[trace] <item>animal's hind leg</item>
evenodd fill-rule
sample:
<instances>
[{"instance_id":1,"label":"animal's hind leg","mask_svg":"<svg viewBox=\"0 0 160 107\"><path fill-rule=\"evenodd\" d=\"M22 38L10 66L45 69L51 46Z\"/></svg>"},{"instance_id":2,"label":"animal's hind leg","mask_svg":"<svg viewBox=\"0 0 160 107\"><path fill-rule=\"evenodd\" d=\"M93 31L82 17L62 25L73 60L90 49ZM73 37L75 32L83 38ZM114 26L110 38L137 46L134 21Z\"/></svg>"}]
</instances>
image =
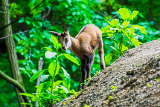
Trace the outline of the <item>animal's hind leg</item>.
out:
<instances>
[{"instance_id":1,"label":"animal's hind leg","mask_svg":"<svg viewBox=\"0 0 160 107\"><path fill-rule=\"evenodd\" d=\"M99 42L98 52L100 57L100 63L101 69L104 69L105 68L104 55L103 45L102 38Z\"/></svg>"},{"instance_id":2,"label":"animal's hind leg","mask_svg":"<svg viewBox=\"0 0 160 107\"><path fill-rule=\"evenodd\" d=\"M86 67L87 75L87 79L91 77L90 76L91 67L94 57L94 55L88 55L87 58L87 63Z\"/></svg>"}]
</instances>

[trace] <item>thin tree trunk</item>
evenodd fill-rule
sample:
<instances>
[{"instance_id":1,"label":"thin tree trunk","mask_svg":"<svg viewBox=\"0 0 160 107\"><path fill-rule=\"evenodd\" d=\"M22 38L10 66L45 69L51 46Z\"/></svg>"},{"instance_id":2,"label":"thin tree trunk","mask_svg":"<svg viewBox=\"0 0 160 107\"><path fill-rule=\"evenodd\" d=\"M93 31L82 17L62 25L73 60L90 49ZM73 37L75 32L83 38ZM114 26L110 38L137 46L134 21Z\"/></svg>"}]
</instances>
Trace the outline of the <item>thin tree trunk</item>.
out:
<instances>
[{"instance_id":1,"label":"thin tree trunk","mask_svg":"<svg viewBox=\"0 0 160 107\"><path fill-rule=\"evenodd\" d=\"M43 66L43 64L44 62L42 57L40 57L38 68L38 71L42 70ZM40 84L41 74L40 74L37 80L37 82L36 86L38 87ZM37 100L35 104L36 106L36 107L40 106L39 105ZM36 88L36 93L38 93L37 90Z\"/></svg>"},{"instance_id":2,"label":"thin tree trunk","mask_svg":"<svg viewBox=\"0 0 160 107\"><path fill-rule=\"evenodd\" d=\"M10 66L13 78L23 86L21 87L24 87L21 74L19 70L19 68L18 61L16 53L14 40L13 36L10 36L6 38L5 41L7 49L9 61L10 62ZM1 16L2 16L2 26L4 26L10 23L10 18L9 11L8 0L0 0L1 1L0 3L0 7L1 7L3 12ZM25 107L27 106L20 104L23 102L24 102L23 96L17 94L21 93L20 92L15 86L15 89L18 100L20 107ZM11 25L7 26L3 31L3 36L13 35L12 34L12 30Z\"/></svg>"}]
</instances>

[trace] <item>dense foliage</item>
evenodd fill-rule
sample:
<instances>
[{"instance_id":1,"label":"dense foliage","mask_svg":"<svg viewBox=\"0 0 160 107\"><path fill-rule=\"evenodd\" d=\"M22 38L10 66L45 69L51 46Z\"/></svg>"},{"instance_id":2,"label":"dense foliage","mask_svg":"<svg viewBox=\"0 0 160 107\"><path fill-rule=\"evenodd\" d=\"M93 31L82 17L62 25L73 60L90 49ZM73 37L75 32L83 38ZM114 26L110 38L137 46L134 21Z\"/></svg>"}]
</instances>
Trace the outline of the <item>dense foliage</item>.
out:
<instances>
[{"instance_id":1,"label":"dense foliage","mask_svg":"<svg viewBox=\"0 0 160 107\"><path fill-rule=\"evenodd\" d=\"M60 101L62 99L72 94L76 94L77 89L81 75L80 68L80 62L78 58L72 53L68 49L67 51L63 51L60 44L58 43L57 38L53 37L49 32L49 30L53 30L58 32L62 32L61 25L66 25L70 32L71 36L75 36L84 25L92 23L100 27L103 33L103 37L105 57L106 66L110 64L114 61L120 56L127 50L134 47L138 46L143 43L156 39L160 37L159 24L159 15L158 11L160 7L158 7L159 1L157 0L153 1L149 0L140 1L136 0L132 1L128 0L71 0L30 0L26 1L18 0L15 2L11 0L9 6L10 4L10 15L12 21L19 19L16 23L12 24L12 28L14 33L14 37L16 42L16 50L18 55L19 61L19 68L22 74L25 87L28 94L24 94L32 98L32 101L38 101L41 106L45 104L49 104L53 98L52 102ZM16 96L14 92L14 87L10 85L0 78L0 91L1 95L0 99L1 101L0 105L5 107L10 106L17 106ZM6 52L0 51L0 60L1 70L10 75L10 70ZM91 76L92 75L100 70L100 61L99 56L97 50L96 52L94 62L92 69ZM43 70L38 71L38 62L41 56L44 60ZM39 87L35 87L37 81L33 81L41 74L41 83ZM38 90L36 94L36 89ZM146 12L146 8L148 9Z\"/></svg>"}]
</instances>

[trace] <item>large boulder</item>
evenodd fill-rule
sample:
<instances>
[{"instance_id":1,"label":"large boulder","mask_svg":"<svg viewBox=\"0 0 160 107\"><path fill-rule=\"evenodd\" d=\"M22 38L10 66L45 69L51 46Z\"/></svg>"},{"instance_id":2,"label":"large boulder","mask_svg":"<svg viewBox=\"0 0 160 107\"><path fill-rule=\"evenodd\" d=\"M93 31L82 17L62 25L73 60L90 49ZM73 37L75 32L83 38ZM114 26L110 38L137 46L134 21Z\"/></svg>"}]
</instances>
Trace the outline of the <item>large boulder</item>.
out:
<instances>
[{"instance_id":1,"label":"large boulder","mask_svg":"<svg viewBox=\"0 0 160 107\"><path fill-rule=\"evenodd\" d=\"M54 106L77 107L83 107L88 105L90 107L104 107L111 106L115 107L130 106L138 107L151 106L160 106L160 39L159 39L141 45L141 46L126 51L124 55L118 59L104 70L93 77L90 80L88 84L78 96L76 95L67 98L59 103L58 103Z\"/></svg>"}]
</instances>

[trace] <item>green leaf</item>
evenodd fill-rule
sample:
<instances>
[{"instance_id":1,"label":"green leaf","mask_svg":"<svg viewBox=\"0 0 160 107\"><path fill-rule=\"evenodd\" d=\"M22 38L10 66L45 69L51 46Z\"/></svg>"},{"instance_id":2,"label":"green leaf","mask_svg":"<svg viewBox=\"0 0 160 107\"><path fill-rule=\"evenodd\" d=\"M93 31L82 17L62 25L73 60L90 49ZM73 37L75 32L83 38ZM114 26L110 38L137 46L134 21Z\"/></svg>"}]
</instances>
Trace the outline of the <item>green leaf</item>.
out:
<instances>
[{"instance_id":1,"label":"green leaf","mask_svg":"<svg viewBox=\"0 0 160 107\"><path fill-rule=\"evenodd\" d=\"M24 18L22 18L17 22L19 23L23 23L24 22Z\"/></svg>"},{"instance_id":2,"label":"green leaf","mask_svg":"<svg viewBox=\"0 0 160 107\"><path fill-rule=\"evenodd\" d=\"M132 38L134 34L135 30L134 28L129 28L129 37Z\"/></svg>"},{"instance_id":3,"label":"green leaf","mask_svg":"<svg viewBox=\"0 0 160 107\"><path fill-rule=\"evenodd\" d=\"M41 82L44 82L47 78L48 80L49 75L41 75Z\"/></svg>"},{"instance_id":4,"label":"green leaf","mask_svg":"<svg viewBox=\"0 0 160 107\"><path fill-rule=\"evenodd\" d=\"M63 86L67 88L69 91L70 89L70 79L71 81L70 76L67 72L62 66L61 69L62 69L64 73L63 82Z\"/></svg>"},{"instance_id":5,"label":"green leaf","mask_svg":"<svg viewBox=\"0 0 160 107\"><path fill-rule=\"evenodd\" d=\"M62 87L66 94L68 93L68 92L67 88L63 87L65 86L59 85Z\"/></svg>"},{"instance_id":6,"label":"green leaf","mask_svg":"<svg viewBox=\"0 0 160 107\"><path fill-rule=\"evenodd\" d=\"M37 88L37 93L41 93L42 90L45 83L40 83L40 84ZM35 94L37 95L35 96L39 98L39 94Z\"/></svg>"},{"instance_id":7,"label":"green leaf","mask_svg":"<svg viewBox=\"0 0 160 107\"><path fill-rule=\"evenodd\" d=\"M21 93L18 95L22 95L27 96L33 98L37 98L33 95L28 93Z\"/></svg>"},{"instance_id":8,"label":"green leaf","mask_svg":"<svg viewBox=\"0 0 160 107\"><path fill-rule=\"evenodd\" d=\"M47 58L51 58L55 56L56 55L58 54L56 52L46 51L45 54L46 59Z\"/></svg>"},{"instance_id":9,"label":"green leaf","mask_svg":"<svg viewBox=\"0 0 160 107\"><path fill-rule=\"evenodd\" d=\"M122 26L123 24L123 28L126 28L128 26L129 22L127 21L123 21Z\"/></svg>"},{"instance_id":10,"label":"green leaf","mask_svg":"<svg viewBox=\"0 0 160 107\"><path fill-rule=\"evenodd\" d=\"M20 42L20 38L16 35L12 36L15 38L17 42Z\"/></svg>"},{"instance_id":11,"label":"green leaf","mask_svg":"<svg viewBox=\"0 0 160 107\"><path fill-rule=\"evenodd\" d=\"M147 35L145 28L142 26L136 25L132 25L136 30L138 28L141 32L142 33L146 35Z\"/></svg>"},{"instance_id":12,"label":"green leaf","mask_svg":"<svg viewBox=\"0 0 160 107\"><path fill-rule=\"evenodd\" d=\"M138 46L140 46L142 43L137 40L133 37L131 40L133 44L133 45Z\"/></svg>"},{"instance_id":13,"label":"green leaf","mask_svg":"<svg viewBox=\"0 0 160 107\"><path fill-rule=\"evenodd\" d=\"M130 17L130 13L128 9L124 8L120 8L118 11L118 12L123 20L128 20Z\"/></svg>"},{"instance_id":14,"label":"green leaf","mask_svg":"<svg viewBox=\"0 0 160 107\"><path fill-rule=\"evenodd\" d=\"M121 30L126 37L128 37L128 35L126 31L122 29L123 30Z\"/></svg>"},{"instance_id":15,"label":"green leaf","mask_svg":"<svg viewBox=\"0 0 160 107\"><path fill-rule=\"evenodd\" d=\"M54 51L50 48L48 47L44 47L41 49L45 49L44 48L48 50L46 51L50 51L52 52Z\"/></svg>"},{"instance_id":16,"label":"green leaf","mask_svg":"<svg viewBox=\"0 0 160 107\"><path fill-rule=\"evenodd\" d=\"M53 89L57 88L55 87L59 85L61 85L59 84L63 82L60 80L56 80L58 81L54 82Z\"/></svg>"},{"instance_id":17,"label":"green leaf","mask_svg":"<svg viewBox=\"0 0 160 107\"><path fill-rule=\"evenodd\" d=\"M41 70L36 73L30 78L30 82L32 83L37 77L45 71L48 69L44 69L42 70Z\"/></svg>"},{"instance_id":18,"label":"green leaf","mask_svg":"<svg viewBox=\"0 0 160 107\"><path fill-rule=\"evenodd\" d=\"M72 65L72 70L74 73L77 69L76 65Z\"/></svg>"},{"instance_id":19,"label":"green leaf","mask_svg":"<svg viewBox=\"0 0 160 107\"><path fill-rule=\"evenodd\" d=\"M26 103L22 103L20 104L27 105L32 105L34 104Z\"/></svg>"},{"instance_id":20,"label":"green leaf","mask_svg":"<svg viewBox=\"0 0 160 107\"><path fill-rule=\"evenodd\" d=\"M25 21L27 24L28 26L30 23L30 21L26 20Z\"/></svg>"},{"instance_id":21,"label":"green leaf","mask_svg":"<svg viewBox=\"0 0 160 107\"><path fill-rule=\"evenodd\" d=\"M51 35L52 43L53 41L53 46L56 46L56 48L58 44L58 40L54 37L56 36Z\"/></svg>"},{"instance_id":22,"label":"green leaf","mask_svg":"<svg viewBox=\"0 0 160 107\"><path fill-rule=\"evenodd\" d=\"M127 50L128 50L128 46L127 48L124 44L122 44L122 47L121 51L124 52ZM119 44L117 44L118 49L119 48Z\"/></svg>"},{"instance_id":23,"label":"green leaf","mask_svg":"<svg viewBox=\"0 0 160 107\"><path fill-rule=\"evenodd\" d=\"M106 64L108 64L109 65L112 59L112 54L110 53L105 56L105 60Z\"/></svg>"},{"instance_id":24,"label":"green leaf","mask_svg":"<svg viewBox=\"0 0 160 107\"><path fill-rule=\"evenodd\" d=\"M134 16L135 18L139 12L140 11L133 11L132 15L130 16L129 20L133 20Z\"/></svg>"},{"instance_id":25,"label":"green leaf","mask_svg":"<svg viewBox=\"0 0 160 107\"><path fill-rule=\"evenodd\" d=\"M69 54L61 54L63 55L69 60L78 65L79 66L80 65L77 59Z\"/></svg>"},{"instance_id":26,"label":"green leaf","mask_svg":"<svg viewBox=\"0 0 160 107\"><path fill-rule=\"evenodd\" d=\"M48 69L49 72L52 77L54 76L55 73L55 76L58 74L60 67L59 63L56 63L56 61L54 61L50 63ZM57 65L56 66L56 64L57 64Z\"/></svg>"},{"instance_id":27,"label":"green leaf","mask_svg":"<svg viewBox=\"0 0 160 107\"><path fill-rule=\"evenodd\" d=\"M139 31L140 29L141 33L145 34L146 35L147 35L146 30L143 26L140 26Z\"/></svg>"},{"instance_id":28,"label":"green leaf","mask_svg":"<svg viewBox=\"0 0 160 107\"><path fill-rule=\"evenodd\" d=\"M112 19L110 23L110 24L112 27L116 27L118 25L119 21L119 19Z\"/></svg>"}]
</instances>

